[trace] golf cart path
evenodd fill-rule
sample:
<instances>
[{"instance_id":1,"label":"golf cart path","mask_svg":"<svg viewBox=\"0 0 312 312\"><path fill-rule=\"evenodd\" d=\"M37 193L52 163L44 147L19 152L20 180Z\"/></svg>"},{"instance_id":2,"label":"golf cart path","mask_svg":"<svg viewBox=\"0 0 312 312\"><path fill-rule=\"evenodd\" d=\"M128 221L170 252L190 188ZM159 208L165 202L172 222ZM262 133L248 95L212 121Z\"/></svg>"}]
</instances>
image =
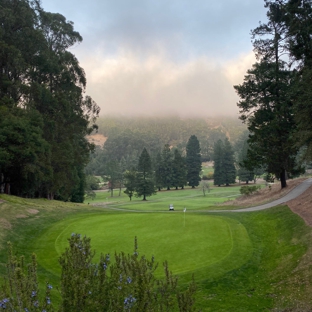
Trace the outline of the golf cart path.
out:
<instances>
[{"instance_id":1,"label":"golf cart path","mask_svg":"<svg viewBox=\"0 0 312 312\"><path fill-rule=\"evenodd\" d=\"M312 186L312 178L309 178L301 183L288 193L284 196L278 199L268 203L261 205L246 208L242 208L230 210L209 210L209 212L247 212L258 211L270 208L287 202L296 198L303 193L310 187Z\"/></svg>"}]
</instances>

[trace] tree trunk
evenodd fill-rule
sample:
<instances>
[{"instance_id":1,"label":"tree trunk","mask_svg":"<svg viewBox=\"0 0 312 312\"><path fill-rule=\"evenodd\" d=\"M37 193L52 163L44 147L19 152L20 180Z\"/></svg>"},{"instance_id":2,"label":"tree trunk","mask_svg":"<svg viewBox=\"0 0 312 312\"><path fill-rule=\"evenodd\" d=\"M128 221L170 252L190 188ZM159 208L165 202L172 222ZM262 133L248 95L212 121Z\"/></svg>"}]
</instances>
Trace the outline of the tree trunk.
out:
<instances>
[{"instance_id":1,"label":"tree trunk","mask_svg":"<svg viewBox=\"0 0 312 312\"><path fill-rule=\"evenodd\" d=\"M286 176L286 171L287 170L283 169L280 174L280 175L281 188L283 188L287 187Z\"/></svg>"},{"instance_id":2,"label":"tree trunk","mask_svg":"<svg viewBox=\"0 0 312 312\"><path fill-rule=\"evenodd\" d=\"M0 188L0 193L4 193L4 184L5 186L4 181L4 176L2 172L0 175L1 175Z\"/></svg>"}]
</instances>

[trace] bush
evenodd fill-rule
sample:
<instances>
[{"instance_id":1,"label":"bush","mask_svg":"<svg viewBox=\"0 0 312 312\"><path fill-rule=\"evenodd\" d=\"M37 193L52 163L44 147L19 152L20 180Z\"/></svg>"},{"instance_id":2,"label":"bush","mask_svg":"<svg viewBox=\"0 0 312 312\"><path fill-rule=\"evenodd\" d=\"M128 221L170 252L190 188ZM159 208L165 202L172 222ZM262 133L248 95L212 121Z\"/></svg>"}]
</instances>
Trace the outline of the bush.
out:
<instances>
[{"instance_id":1,"label":"bush","mask_svg":"<svg viewBox=\"0 0 312 312\"><path fill-rule=\"evenodd\" d=\"M213 180L214 177L213 172L211 172L207 173L207 174L202 176L202 180Z\"/></svg>"},{"instance_id":2,"label":"bush","mask_svg":"<svg viewBox=\"0 0 312 312\"><path fill-rule=\"evenodd\" d=\"M143 256L139 257L136 238L133 255L123 253L115 254L113 264L110 260L110 255L101 255L99 263L91 263L95 253L91 248L90 238L85 237L81 238L79 234L73 234L69 240L69 246L61 256L59 260L62 269L60 290L61 298L61 306L57 309L53 308L50 298L51 285L47 284L46 291L40 302L36 269L37 265L35 256L33 254L32 263L27 267L28 274L23 273L25 269L23 256L19 261L12 255L12 249L9 247L8 275L6 282L0 294L0 310L11 311L62 311L66 312L89 311L194 311L194 298L196 287L194 280L189 284L187 291L181 292L178 287L178 279L169 271L167 261L163 264L165 275L165 280L157 280L154 275L157 265L152 257L150 261Z\"/></svg>"},{"instance_id":3,"label":"bush","mask_svg":"<svg viewBox=\"0 0 312 312\"><path fill-rule=\"evenodd\" d=\"M246 195L248 196L257 191L262 188L261 187L260 185L255 185L253 186L243 186L240 188L240 192L242 195Z\"/></svg>"}]
</instances>

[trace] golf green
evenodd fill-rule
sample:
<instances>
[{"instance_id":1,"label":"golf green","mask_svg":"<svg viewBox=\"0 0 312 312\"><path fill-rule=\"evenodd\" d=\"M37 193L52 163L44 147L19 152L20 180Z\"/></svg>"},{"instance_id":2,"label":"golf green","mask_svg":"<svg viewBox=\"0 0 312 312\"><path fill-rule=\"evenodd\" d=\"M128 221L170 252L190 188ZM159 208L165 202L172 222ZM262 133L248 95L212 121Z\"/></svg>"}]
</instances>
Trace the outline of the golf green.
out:
<instances>
[{"instance_id":1,"label":"golf green","mask_svg":"<svg viewBox=\"0 0 312 312\"><path fill-rule=\"evenodd\" d=\"M175 274L181 274L214 267L219 263L223 273L238 267L248 260L252 252L252 245L245 227L236 220L226 217L201 214L177 212L166 212L164 213L123 213L109 214L81 215L75 218L62 221L55 224L36 240L35 249L39 264L52 273L59 274L58 258L68 245L67 240L73 232L90 237L92 247L97 252L95 260L99 258L100 253L111 254L122 251L128 253L133 253L134 237L138 239L139 254L150 258L154 255L157 262L161 263L167 259L170 269ZM158 269L157 275L162 275L162 270Z\"/></svg>"}]
</instances>

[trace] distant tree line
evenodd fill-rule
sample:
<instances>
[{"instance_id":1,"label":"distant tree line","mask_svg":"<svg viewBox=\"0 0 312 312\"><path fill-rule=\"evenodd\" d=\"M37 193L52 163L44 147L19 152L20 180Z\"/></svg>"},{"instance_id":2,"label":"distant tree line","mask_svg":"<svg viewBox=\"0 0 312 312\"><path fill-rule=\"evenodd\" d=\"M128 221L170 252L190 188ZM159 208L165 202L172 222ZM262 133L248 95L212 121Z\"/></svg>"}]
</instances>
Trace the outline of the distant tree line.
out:
<instances>
[{"instance_id":1,"label":"distant tree line","mask_svg":"<svg viewBox=\"0 0 312 312\"><path fill-rule=\"evenodd\" d=\"M119 187L121 193L122 186L126 188L125 192L131 200L134 195L137 197L143 197L143 201L148 196L155 194L156 190L160 191L162 189L170 190L172 188L178 189L188 185L194 188L199 185L201 170L201 159L199 142L196 136L192 135L189 139L186 148L185 156L178 148L170 148L169 144L165 144L162 151L158 152L154 160L152 159L148 150L144 148L139 157L133 162L128 163L121 159L117 159L105 162L101 165L102 175L109 183L108 185L111 191L113 197L113 190Z\"/></svg>"},{"instance_id":2,"label":"distant tree line","mask_svg":"<svg viewBox=\"0 0 312 312\"><path fill-rule=\"evenodd\" d=\"M189 138L190 134L195 134L200 143L201 149L201 156L203 161L210 161L212 157L213 144L220 139L225 139L226 135L230 135L231 141L235 142L242 132L246 130L246 126L241 123L237 118L231 117L224 117L223 119L215 118L202 118L182 119L176 116L162 117L142 117L138 118L132 117L114 117L104 116L99 118L97 122L99 127L98 132L108 138L102 151L97 149L97 154L106 153L110 158L114 155L119 155L119 157L129 158L138 157L142 150L142 146L146 147L153 159L166 143L184 152ZM90 164L90 168L94 169L97 167ZM102 158L99 154L95 159Z\"/></svg>"},{"instance_id":3,"label":"distant tree line","mask_svg":"<svg viewBox=\"0 0 312 312\"><path fill-rule=\"evenodd\" d=\"M95 127L94 123L99 113L99 108L89 96L84 95L86 84L85 72L74 55L67 50L72 46L82 41L80 34L74 30L72 22L66 20L65 16L44 11L39 1L17 0L0 0L0 191L20 196L53 198L80 202L84 201L85 175L84 168L88 162L90 152L94 147L85 138Z\"/></svg>"}]
</instances>

